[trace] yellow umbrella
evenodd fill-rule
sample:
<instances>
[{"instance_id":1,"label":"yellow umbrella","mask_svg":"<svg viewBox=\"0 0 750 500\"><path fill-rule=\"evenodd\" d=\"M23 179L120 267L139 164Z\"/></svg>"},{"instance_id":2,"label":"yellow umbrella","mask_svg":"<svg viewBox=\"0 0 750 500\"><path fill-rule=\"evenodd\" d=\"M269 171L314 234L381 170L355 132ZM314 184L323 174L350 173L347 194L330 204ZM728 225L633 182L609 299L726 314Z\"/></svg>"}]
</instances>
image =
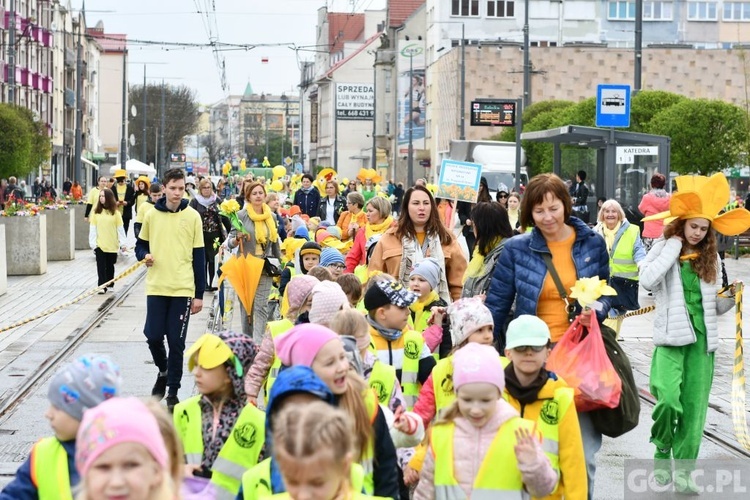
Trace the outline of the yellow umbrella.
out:
<instances>
[{"instance_id":1,"label":"yellow umbrella","mask_svg":"<svg viewBox=\"0 0 750 500\"><path fill-rule=\"evenodd\" d=\"M250 314L255 296L263 270L264 264L264 260L251 255L244 255L242 251L242 243L241 243L239 255L234 255L225 263L221 267L222 275L219 280L220 285L225 278L227 278L235 290L246 312Z\"/></svg>"}]
</instances>

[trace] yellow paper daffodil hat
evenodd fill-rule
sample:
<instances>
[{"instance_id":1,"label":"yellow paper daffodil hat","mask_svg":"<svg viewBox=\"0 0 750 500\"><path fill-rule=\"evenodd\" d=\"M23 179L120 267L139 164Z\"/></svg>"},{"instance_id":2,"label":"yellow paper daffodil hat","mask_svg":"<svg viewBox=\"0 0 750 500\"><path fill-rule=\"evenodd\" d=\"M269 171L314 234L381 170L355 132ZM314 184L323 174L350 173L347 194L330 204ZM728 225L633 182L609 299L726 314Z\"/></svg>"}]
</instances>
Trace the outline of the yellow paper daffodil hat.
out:
<instances>
[{"instance_id":1,"label":"yellow paper daffodil hat","mask_svg":"<svg viewBox=\"0 0 750 500\"><path fill-rule=\"evenodd\" d=\"M750 229L750 211L744 208L737 208L721 213L730 200L730 188L727 180L723 173L717 173L710 177L695 175L676 177L677 191L671 197L669 211L646 217L642 221L663 220L667 224L676 219L704 218L711 222L713 229L726 236L736 236Z\"/></svg>"}]
</instances>

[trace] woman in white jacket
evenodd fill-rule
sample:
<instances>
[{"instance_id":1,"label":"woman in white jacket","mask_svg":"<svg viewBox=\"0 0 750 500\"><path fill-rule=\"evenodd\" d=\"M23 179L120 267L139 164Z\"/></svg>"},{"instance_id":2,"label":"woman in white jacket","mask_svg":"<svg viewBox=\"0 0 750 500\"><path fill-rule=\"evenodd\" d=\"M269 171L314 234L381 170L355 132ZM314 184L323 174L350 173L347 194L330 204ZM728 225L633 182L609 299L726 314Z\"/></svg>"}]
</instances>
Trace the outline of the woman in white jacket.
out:
<instances>
[{"instance_id":1,"label":"woman in white jacket","mask_svg":"<svg viewBox=\"0 0 750 500\"><path fill-rule=\"evenodd\" d=\"M728 235L738 234L750 228L750 211L739 209L718 215L729 196L729 187L723 175L717 173L714 177L689 176L678 178L679 191L670 201L670 211L653 217L676 217L664 230L664 236L653 244L640 269L640 283L646 289L653 292L657 310L654 322L654 342L656 346L652 359L650 378L650 390L657 400L652 416L651 442L656 446L655 457L657 463L656 480L664 485L672 480L671 459L692 461L698 457L714 370L714 354L718 346L717 316L731 309L734 303L734 284L720 297L720 264L713 229ZM679 469L674 473L675 489L683 494L697 491L688 468Z\"/></svg>"}]
</instances>

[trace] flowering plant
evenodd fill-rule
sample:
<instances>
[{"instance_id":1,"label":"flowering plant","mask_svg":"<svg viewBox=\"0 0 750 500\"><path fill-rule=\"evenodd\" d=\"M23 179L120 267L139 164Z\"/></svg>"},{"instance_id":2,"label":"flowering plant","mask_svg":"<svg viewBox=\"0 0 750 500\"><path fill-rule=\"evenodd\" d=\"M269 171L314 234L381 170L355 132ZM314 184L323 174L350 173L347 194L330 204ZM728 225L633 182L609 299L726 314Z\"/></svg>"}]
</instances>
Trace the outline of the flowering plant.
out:
<instances>
[{"instance_id":1,"label":"flowering plant","mask_svg":"<svg viewBox=\"0 0 750 500\"><path fill-rule=\"evenodd\" d=\"M13 199L5 203L3 210L0 210L0 216L6 217L17 216L27 216L31 217L39 214L39 212L43 211L43 207L29 203L25 203L23 200Z\"/></svg>"},{"instance_id":2,"label":"flowering plant","mask_svg":"<svg viewBox=\"0 0 750 500\"><path fill-rule=\"evenodd\" d=\"M239 204L235 199L229 199L222 202L219 207L219 214L228 218L233 227L239 232L243 234L249 234L244 227L242 223L238 218L237 213L240 209Z\"/></svg>"},{"instance_id":3,"label":"flowering plant","mask_svg":"<svg viewBox=\"0 0 750 500\"><path fill-rule=\"evenodd\" d=\"M579 278L571 289L570 297L576 299L582 308L589 308L598 309L599 304L598 300L602 295L613 296L617 295L616 290L608 285L606 280L600 280L598 276L588 278Z\"/></svg>"}]
</instances>

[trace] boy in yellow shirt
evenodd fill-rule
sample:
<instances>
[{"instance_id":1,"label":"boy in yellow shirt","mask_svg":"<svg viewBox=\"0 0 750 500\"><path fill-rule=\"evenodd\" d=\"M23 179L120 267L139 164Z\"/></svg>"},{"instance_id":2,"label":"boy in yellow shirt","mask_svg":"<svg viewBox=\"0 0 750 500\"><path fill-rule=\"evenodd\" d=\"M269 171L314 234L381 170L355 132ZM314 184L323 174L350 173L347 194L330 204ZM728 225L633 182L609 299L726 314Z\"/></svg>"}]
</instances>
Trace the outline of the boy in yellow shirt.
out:
<instances>
[{"instance_id":1,"label":"boy in yellow shirt","mask_svg":"<svg viewBox=\"0 0 750 500\"><path fill-rule=\"evenodd\" d=\"M166 172L164 178L165 194L145 216L136 245L136 255L139 261L143 259L149 268L146 280L147 314L144 332L155 364L159 372L151 395L160 400L167 394L167 406L170 412L179 401L177 395L183 373L183 357L189 317L201 311L205 286L205 253L201 218L197 211L189 207L189 201L183 198L185 190L185 179L183 169L171 169ZM164 345L165 334L169 348L169 354Z\"/></svg>"}]
</instances>

